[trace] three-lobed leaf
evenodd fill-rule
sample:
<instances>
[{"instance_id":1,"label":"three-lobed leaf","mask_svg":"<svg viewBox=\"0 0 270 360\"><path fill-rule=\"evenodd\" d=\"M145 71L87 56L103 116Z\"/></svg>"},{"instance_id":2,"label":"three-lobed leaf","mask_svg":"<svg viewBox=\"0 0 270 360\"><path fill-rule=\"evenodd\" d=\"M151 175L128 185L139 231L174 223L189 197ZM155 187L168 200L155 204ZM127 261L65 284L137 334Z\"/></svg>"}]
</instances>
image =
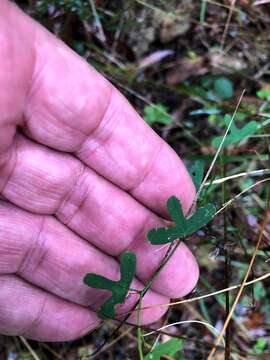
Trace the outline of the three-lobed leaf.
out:
<instances>
[{"instance_id":1,"label":"three-lobed leaf","mask_svg":"<svg viewBox=\"0 0 270 360\"><path fill-rule=\"evenodd\" d=\"M125 299L130 288L131 283L134 277L136 270L136 257L134 253L130 252L126 252L121 256L120 261L120 271L121 277L119 281L114 281L93 273L89 273L85 276L83 280L86 285L90 287L98 289L107 290L111 292L111 297L106 300L101 306L98 312L98 316L102 319L113 318L115 317L115 305L123 303Z\"/></svg>"},{"instance_id":2,"label":"three-lobed leaf","mask_svg":"<svg viewBox=\"0 0 270 360\"><path fill-rule=\"evenodd\" d=\"M192 234L201 228L209 223L213 218L215 214L215 207L211 203L207 204L202 207L198 208L194 214L188 218L185 218L182 209L180 202L174 195L168 199L167 204L167 208L170 215L175 224L174 226L167 228L159 228L150 230L147 235L148 239L153 245L157 245L169 243L177 239L182 239Z\"/></svg>"},{"instance_id":3,"label":"three-lobed leaf","mask_svg":"<svg viewBox=\"0 0 270 360\"><path fill-rule=\"evenodd\" d=\"M224 141L223 146L225 148L231 145L236 144L242 141L246 140L247 137L254 134L258 129L258 123L255 121L251 121L241 128L237 127L233 122L231 125L231 127ZM212 144L215 148L218 148L223 138L223 136L218 136L213 139ZM231 119L229 115L225 115L224 119L225 125L226 123L227 125L230 120Z\"/></svg>"}]
</instances>

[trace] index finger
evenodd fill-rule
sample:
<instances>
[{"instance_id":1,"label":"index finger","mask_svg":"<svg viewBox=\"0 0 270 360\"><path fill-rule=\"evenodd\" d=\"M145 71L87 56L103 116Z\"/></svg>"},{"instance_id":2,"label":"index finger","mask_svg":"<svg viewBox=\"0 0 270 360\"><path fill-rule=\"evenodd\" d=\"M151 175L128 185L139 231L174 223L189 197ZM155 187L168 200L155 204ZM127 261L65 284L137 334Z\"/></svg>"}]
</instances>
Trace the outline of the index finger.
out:
<instances>
[{"instance_id":1,"label":"index finger","mask_svg":"<svg viewBox=\"0 0 270 360\"><path fill-rule=\"evenodd\" d=\"M12 77L13 83L22 78L22 71L30 76L24 76L25 86L19 86L15 89L4 85L5 91L12 89L1 100L20 107L16 113L23 131L34 140L58 150L73 153L86 164L98 173L132 195L146 206L162 215L166 214L165 204L168 197L173 194L180 198L185 212L191 204L195 193L193 184L183 163L172 149L148 126L127 101L111 84L64 44L12 5L2 0L0 9L6 11L7 16L0 18L0 26L4 33L3 41L9 44L0 48L0 59L2 71L7 69L6 61L19 65L14 67ZM11 81L2 74L3 82ZM24 64L24 69L20 69L20 63Z\"/></svg>"}]
</instances>

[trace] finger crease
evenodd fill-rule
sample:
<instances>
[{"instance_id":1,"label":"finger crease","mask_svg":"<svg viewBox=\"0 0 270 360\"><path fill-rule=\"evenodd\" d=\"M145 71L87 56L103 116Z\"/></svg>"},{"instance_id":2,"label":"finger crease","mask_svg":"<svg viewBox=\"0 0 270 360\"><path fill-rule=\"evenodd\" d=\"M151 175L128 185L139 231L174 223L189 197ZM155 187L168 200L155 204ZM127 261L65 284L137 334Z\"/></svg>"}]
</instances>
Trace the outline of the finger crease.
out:
<instances>
[{"instance_id":1,"label":"finger crease","mask_svg":"<svg viewBox=\"0 0 270 360\"><path fill-rule=\"evenodd\" d=\"M135 191L144 181L152 171L154 167L160 153L163 147L164 143L162 142L161 142L154 155L145 170L143 174L139 179L136 184L137 185L134 185L130 188L125 190L131 193Z\"/></svg>"},{"instance_id":2,"label":"finger crease","mask_svg":"<svg viewBox=\"0 0 270 360\"><path fill-rule=\"evenodd\" d=\"M152 216L152 214L150 214L146 216L144 220L141 224L140 226L133 237L133 239L130 243L126 248L126 249L122 251L125 251L129 249L134 249L137 242L140 238L145 237L145 230L147 225L149 221Z\"/></svg>"},{"instance_id":3,"label":"finger crease","mask_svg":"<svg viewBox=\"0 0 270 360\"><path fill-rule=\"evenodd\" d=\"M55 216L60 219L61 219L61 222L68 226L74 217L80 210L85 202L87 198L89 191L88 187L83 187L84 180L86 176L86 167L82 164L79 172L71 188L68 192L67 194L61 202L59 209L55 212ZM72 210L69 214L65 214L66 204L71 203L71 201L74 206ZM72 200L73 196L75 193L77 188L80 188L80 194L79 198L76 202Z\"/></svg>"},{"instance_id":4,"label":"finger crease","mask_svg":"<svg viewBox=\"0 0 270 360\"><path fill-rule=\"evenodd\" d=\"M38 328L42 321L43 315L45 312L46 305L47 301L47 297L45 293L41 303L41 304L37 313L32 321L28 324L26 328L21 335L22 336L27 335L30 330L31 333L36 332L37 327Z\"/></svg>"},{"instance_id":5,"label":"finger crease","mask_svg":"<svg viewBox=\"0 0 270 360\"><path fill-rule=\"evenodd\" d=\"M6 167L9 163L9 161L12 161L12 154L14 157L14 162L10 171L10 172L7 177L2 187L2 189L0 189L0 194L1 192L4 197L4 194L3 194L6 187L13 175L16 168L18 157L18 152L17 147L18 149L18 144L15 138L13 149L12 147L12 149L9 160L6 165Z\"/></svg>"},{"instance_id":6,"label":"finger crease","mask_svg":"<svg viewBox=\"0 0 270 360\"><path fill-rule=\"evenodd\" d=\"M96 145L91 147L93 148L87 153L88 156L93 154L97 149L104 145L105 141L106 143L110 137L113 133L115 129L114 129L113 125L116 120L116 116L113 116L115 112L114 112L106 119L107 117L108 112L110 111L114 92L113 89L112 89L106 106L104 112L99 121L98 124L95 129L92 129L90 135L89 133L79 147L79 150L75 153L79 158L84 151L84 147L87 142L91 139L97 138L97 136L99 136L107 129L111 127L111 131L108 131L107 135L106 136L103 140L104 141L94 144Z\"/></svg>"},{"instance_id":7,"label":"finger crease","mask_svg":"<svg viewBox=\"0 0 270 360\"><path fill-rule=\"evenodd\" d=\"M45 240L45 236L42 242L39 244L43 230L45 229L46 218L47 217L43 216L41 222L39 230L37 234L31 244L29 248L24 255L16 273L16 274L21 275L27 268L30 263L31 263L35 253L40 251L40 253L38 256L38 261L36 261L35 269L32 269L33 272L37 267L39 267L44 257L44 253L45 245L44 247Z\"/></svg>"}]
</instances>

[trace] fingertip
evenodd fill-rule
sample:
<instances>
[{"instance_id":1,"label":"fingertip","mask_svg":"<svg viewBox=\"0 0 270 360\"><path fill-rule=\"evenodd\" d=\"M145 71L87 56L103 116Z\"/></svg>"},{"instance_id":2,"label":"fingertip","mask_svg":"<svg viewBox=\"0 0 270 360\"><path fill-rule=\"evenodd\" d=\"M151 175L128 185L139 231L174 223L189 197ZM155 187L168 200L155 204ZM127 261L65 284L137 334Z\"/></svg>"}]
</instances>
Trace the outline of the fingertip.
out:
<instances>
[{"instance_id":1,"label":"fingertip","mask_svg":"<svg viewBox=\"0 0 270 360\"><path fill-rule=\"evenodd\" d=\"M168 296L171 298L177 298L184 297L194 289L198 281L199 277L199 267L195 257L188 247L182 242L170 260L165 266L162 271L158 276L155 281L153 288L160 293Z\"/></svg>"},{"instance_id":2,"label":"fingertip","mask_svg":"<svg viewBox=\"0 0 270 360\"><path fill-rule=\"evenodd\" d=\"M168 297L155 293L151 291L147 293L143 299L141 306L141 310L133 311L128 321L133 324L138 324L138 318L140 325L148 325L156 322L164 316L168 309L170 301Z\"/></svg>"},{"instance_id":3,"label":"fingertip","mask_svg":"<svg viewBox=\"0 0 270 360\"><path fill-rule=\"evenodd\" d=\"M172 148L164 142L164 143L152 167L152 169L136 189L131 192L133 196L139 199L143 199L144 204L145 204L155 212L168 219L168 213L166 207L167 200L170 196L174 195L180 199L184 213L188 211L192 204L196 193L195 187L189 174L183 162Z\"/></svg>"}]
</instances>

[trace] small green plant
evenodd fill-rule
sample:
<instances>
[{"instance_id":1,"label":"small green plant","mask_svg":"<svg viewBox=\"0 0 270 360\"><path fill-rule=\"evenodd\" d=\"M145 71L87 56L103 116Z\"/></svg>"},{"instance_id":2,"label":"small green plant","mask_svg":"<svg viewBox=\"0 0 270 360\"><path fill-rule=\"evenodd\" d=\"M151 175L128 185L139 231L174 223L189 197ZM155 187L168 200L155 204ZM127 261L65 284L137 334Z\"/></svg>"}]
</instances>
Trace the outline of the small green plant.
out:
<instances>
[{"instance_id":1,"label":"small green plant","mask_svg":"<svg viewBox=\"0 0 270 360\"><path fill-rule=\"evenodd\" d=\"M169 356L173 356L177 354L182 348L183 344L182 340L174 338L173 338L162 344L158 344L154 349L154 350L147 354L147 356L143 359L146 360L160 360L162 356L166 355ZM182 355L181 354L179 355L181 356L176 359L183 359Z\"/></svg>"},{"instance_id":2,"label":"small green plant","mask_svg":"<svg viewBox=\"0 0 270 360\"><path fill-rule=\"evenodd\" d=\"M180 202L174 195L167 200L167 208L172 220L175 225L169 228L163 228L153 229L148 232L147 237L149 241L152 245L159 245L173 242L175 240L181 240L195 232L210 222L213 218L215 214L215 207L210 203L198 208L194 214L187 218L184 216ZM130 288L131 283L136 273L136 255L131 252L126 252L121 256L120 263L120 269L121 277L119 281L114 281L93 273L88 273L83 280L86 285L93 288L110 291L112 295L101 306L98 315L101 319L115 318L115 305L119 304L124 302ZM203 166L201 162L195 162L190 171L192 178L197 189L199 188L203 175ZM146 285L144 289L138 292L141 299L151 285ZM152 279L149 284L151 284Z\"/></svg>"},{"instance_id":3,"label":"small green plant","mask_svg":"<svg viewBox=\"0 0 270 360\"><path fill-rule=\"evenodd\" d=\"M263 354L264 352L267 348L268 343L266 339L262 338L258 338L255 344L252 349L255 354Z\"/></svg>"},{"instance_id":4,"label":"small green plant","mask_svg":"<svg viewBox=\"0 0 270 360\"><path fill-rule=\"evenodd\" d=\"M270 100L270 88L263 88L259 90L256 93L257 97L264 100Z\"/></svg>"},{"instance_id":5,"label":"small green plant","mask_svg":"<svg viewBox=\"0 0 270 360\"><path fill-rule=\"evenodd\" d=\"M239 128L232 122L230 130L223 144L224 149L225 148L230 146L241 142L246 140L248 136L250 136L254 134L257 130L258 129L258 125L256 121L250 121L245 125L241 128ZM221 136L217 136L219 137L214 137L212 144L215 148L218 148L221 142L223 137ZM229 123L231 119L231 115L225 115L224 118L224 123L227 124Z\"/></svg>"},{"instance_id":6,"label":"small green plant","mask_svg":"<svg viewBox=\"0 0 270 360\"><path fill-rule=\"evenodd\" d=\"M182 239L192 234L197 231L202 227L209 223L213 218L215 214L215 208L211 203L207 204L202 207L198 208L194 214L188 218L185 218L181 207L180 201L174 196L173 196L168 199L167 204L167 208L170 215L175 224L176 225L169 228L160 228L151 230L148 234L148 239L152 245L158 245L162 244L169 243L177 239Z\"/></svg>"},{"instance_id":7,"label":"small green plant","mask_svg":"<svg viewBox=\"0 0 270 360\"><path fill-rule=\"evenodd\" d=\"M218 76L218 77L211 75L206 75L201 78L198 85L192 85L188 91L190 95L196 96L201 98L205 101L208 101L205 104L207 108L214 108L216 109L211 111L215 111L219 112L221 110L217 108L217 103L220 104L225 101L233 97L234 91L233 84L231 80L227 77L223 76ZM195 115L200 114L197 112L190 113Z\"/></svg>"},{"instance_id":8,"label":"small green plant","mask_svg":"<svg viewBox=\"0 0 270 360\"><path fill-rule=\"evenodd\" d=\"M214 92L221 100L230 99L233 95L234 92L232 83L228 78L224 77L220 77L214 80Z\"/></svg>"},{"instance_id":9,"label":"small green plant","mask_svg":"<svg viewBox=\"0 0 270 360\"><path fill-rule=\"evenodd\" d=\"M63 10L68 13L75 13L79 15L82 19L86 19L90 17L91 15L90 9L89 6L89 2L86 0L55 0L53 5L57 8ZM43 17L49 10L52 4L52 2L48 0L42 0L37 2L36 1L35 8L36 6L36 11L38 16Z\"/></svg>"},{"instance_id":10,"label":"small green plant","mask_svg":"<svg viewBox=\"0 0 270 360\"><path fill-rule=\"evenodd\" d=\"M167 125L171 124L172 120L172 119L168 112L166 107L160 104L156 104L158 105L153 105L145 106L144 111L144 117L147 123L151 125L157 123L165 125Z\"/></svg>"},{"instance_id":11,"label":"small green plant","mask_svg":"<svg viewBox=\"0 0 270 360\"><path fill-rule=\"evenodd\" d=\"M120 263L120 269L121 277L119 281L113 281L97 274L89 273L85 276L83 280L85 284L93 288L107 290L109 290L112 294L110 298L106 300L99 310L98 315L101 319L114 318L115 316L115 310L114 308L116 304L123 303L125 299L130 288L131 283L134 277L136 270L136 257L134 253L130 252L126 252L121 256Z\"/></svg>"}]
</instances>

